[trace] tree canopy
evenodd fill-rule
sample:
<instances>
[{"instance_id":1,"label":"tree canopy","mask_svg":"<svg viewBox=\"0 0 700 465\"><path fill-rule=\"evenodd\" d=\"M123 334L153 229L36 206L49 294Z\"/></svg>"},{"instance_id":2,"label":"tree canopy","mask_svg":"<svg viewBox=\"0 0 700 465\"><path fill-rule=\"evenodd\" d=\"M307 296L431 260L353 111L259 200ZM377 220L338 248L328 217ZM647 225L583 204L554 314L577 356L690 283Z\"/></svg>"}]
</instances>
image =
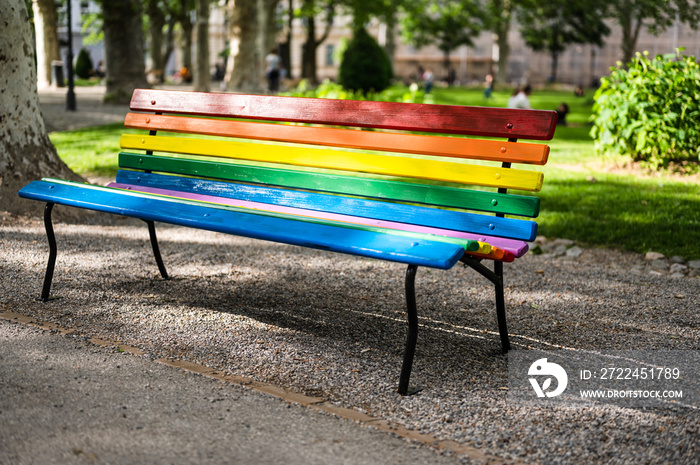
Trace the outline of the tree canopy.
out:
<instances>
[{"instance_id":1,"label":"tree canopy","mask_svg":"<svg viewBox=\"0 0 700 465\"><path fill-rule=\"evenodd\" d=\"M559 55L567 49L571 44L592 44L601 46L605 36L609 34L610 30L604 21L604 14L608 0L549 0L545 2L540 2L536 0L525 0L517 14L520 25L520 32L526 44L535 51L542 51L550 53L552 60L550 75L551 80L556 80Z\"/></svg>"}]
</instances>

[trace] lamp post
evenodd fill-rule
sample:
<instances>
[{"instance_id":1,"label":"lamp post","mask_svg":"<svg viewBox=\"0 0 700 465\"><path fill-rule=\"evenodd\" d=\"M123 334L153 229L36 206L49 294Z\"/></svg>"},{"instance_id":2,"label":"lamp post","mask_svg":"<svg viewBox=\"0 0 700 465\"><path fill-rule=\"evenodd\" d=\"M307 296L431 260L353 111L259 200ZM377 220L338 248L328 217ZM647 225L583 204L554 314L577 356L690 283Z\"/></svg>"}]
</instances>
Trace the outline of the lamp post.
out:
<instances>
[{"instance_id":1,"label":"lamp post","mask_svg":"<svg viewBox=\"0 0 700 465\"><path fill-rule=\"evenodd\" d=\"M72 0L67 0L67 19L68 25L67 32L68 36L67 45L68 46L67 53L67 64L68 86L68 91L66 95L66 110L71 111L76 111L76 98L74 90L74 76L73 61L72 38L72 17L71 13L72 7Z\"/></svg>"}]
</instances>

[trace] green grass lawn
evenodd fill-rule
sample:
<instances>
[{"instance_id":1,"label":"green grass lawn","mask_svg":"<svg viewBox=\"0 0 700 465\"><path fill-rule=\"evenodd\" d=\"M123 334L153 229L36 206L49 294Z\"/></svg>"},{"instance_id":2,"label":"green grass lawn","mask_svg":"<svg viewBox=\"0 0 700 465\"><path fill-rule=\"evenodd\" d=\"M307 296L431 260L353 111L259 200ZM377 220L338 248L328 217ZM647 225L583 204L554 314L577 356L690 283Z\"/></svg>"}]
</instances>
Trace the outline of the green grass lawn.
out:
<instances>
[{"instance_id":1,"label":"green grass lawn","mask_svg":"<svg viewBox=\"0 0 700 465\"><path fill-rule=\"evenodd\" d=\"M653 177L632 170L613 172L610 168L615 160L607 160L595 154L587 123L592 103L591 92L580 98L567 91L534 91L530 99L534 109L554 110L562 101L569 105L571 112L567 118L569 127L558 127L554 138L550 143L551 151L548 164L544 167L545 183L540 195L542 200L539 233L550 238L560 237L572 239L592 246L626 249L642 253L652 250L671 256L680 255L687 259L700 259L700 188L699 183L664 175ZM138 132L123 129L121 123L79 130L54 133L50 136L62 159L76 172L85 175L113 176L116 171L119 137L122 132ZM434 94L435 103L505 107L510 91L497 91L486 101L480 89L436 88Z\"/></svg>"}]
</instances>

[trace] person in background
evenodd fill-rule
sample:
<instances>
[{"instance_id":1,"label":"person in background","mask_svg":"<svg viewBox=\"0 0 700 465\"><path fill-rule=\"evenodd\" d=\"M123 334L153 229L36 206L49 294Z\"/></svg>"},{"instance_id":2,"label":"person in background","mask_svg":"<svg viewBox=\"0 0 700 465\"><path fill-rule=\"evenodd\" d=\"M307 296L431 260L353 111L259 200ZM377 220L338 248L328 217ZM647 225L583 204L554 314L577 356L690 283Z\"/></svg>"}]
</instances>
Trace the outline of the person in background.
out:
<instances>
[{"instance_id":1,"label":"person in background","mask_svg":"<svg viewBox=\"0 0 700 465\"><path fill-rule=\"evenodd\" d=\"M280 74L280 64L281 60L280 56L276 53L276 49L274 47L270 52L265 58L266 64L266 76L268 83L268 90L273 93L277 92L279 90Z\"/></svg>"},{"instance_id":2,"label":"person in background","mask_svg":"<svg viewBox=\"0 0 700 465\"><path fill-rule=\"evenodd\" d=\"M557 126L567 126L566 117L570 110L568 105L565 103L561 103L557 109L556 111L558 115L557 124Z\"/></svg>"},{"instance_id":3,"label":"person in background","mask_svg":"<svg viewBox=\"0 0 700 465\"><path fill-rule=\"evenodd\" d=\"M532 109L529 100L529 96L531 93L532 89L530 85L526 85L523 89L516 88L510 98L509 98L507 106L508 108L523 109Z\"/></svg>"},{"instance_id":4,"label":"person in background","mask_svg":"<svg viewBox=\"0 0 700 465\"><path fill-rule=\"evenodd\" d=\"M490 98L492 94L493 90L493 83L494 79L492 74L490 73L486 75L485 80L485 88L483 94L486 99Z\"/></svg>"},{"instance_id":5,"label":"person in background","mask_svg":"<svg viewBox=\"0 0 700 465\"><path fill-rule=\"evenodd\" d=\"M425 88L424 90L425 94L429 94L431 91L433 86L434 76L434 75L431 69L427 69L423 74L422 78L425 84Z\"/></svg>"}]
</instances>

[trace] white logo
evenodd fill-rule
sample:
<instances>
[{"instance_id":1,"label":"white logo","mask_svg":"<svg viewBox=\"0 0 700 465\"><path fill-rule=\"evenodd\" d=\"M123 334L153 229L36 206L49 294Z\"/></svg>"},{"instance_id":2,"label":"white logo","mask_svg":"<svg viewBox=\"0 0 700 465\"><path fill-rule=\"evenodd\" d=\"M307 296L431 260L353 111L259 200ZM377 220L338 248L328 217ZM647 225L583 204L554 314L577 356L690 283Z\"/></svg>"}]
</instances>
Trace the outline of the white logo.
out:
<instances>
[{"instance_id":1,"label":"white logo","mask_svg":"<svg viewBox=\"0 0 700 465\"><path fill-rule=\"evenodd\" d=\"M565 370L559 365L555 363L548 362L545 357L534 362L529 368L528 375L541 376L548 376L541 386L535 378L528 378L538 397L554 397L563 393L566 388L568 381L568 377ZM557 381L557 386L555 390L551 391L546 391L550 387L553 376Z\"/></svg>"}]
</instances>

